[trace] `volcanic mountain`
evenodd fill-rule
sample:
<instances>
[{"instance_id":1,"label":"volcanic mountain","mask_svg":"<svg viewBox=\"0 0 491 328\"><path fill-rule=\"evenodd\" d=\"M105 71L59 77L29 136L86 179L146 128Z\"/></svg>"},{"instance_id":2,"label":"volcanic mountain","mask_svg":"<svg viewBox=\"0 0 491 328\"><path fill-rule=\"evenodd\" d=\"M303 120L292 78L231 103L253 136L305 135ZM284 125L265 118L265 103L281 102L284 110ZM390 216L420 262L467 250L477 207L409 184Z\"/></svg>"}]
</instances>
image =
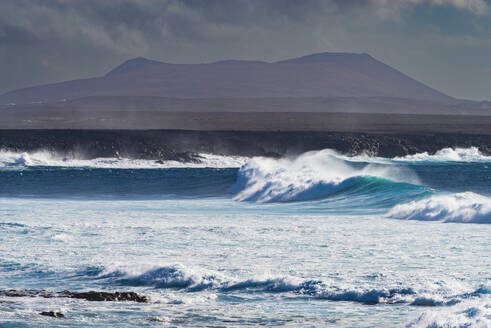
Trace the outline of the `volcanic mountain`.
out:
<instances>
[{"instance_id":1,"label":"volcanic mountain","mask_svg":"<svg viewBox=\"0 0 491 328\"><path fill-rule=\"evenodd\" d=\"M204 64L171 64L140 58L131 59L123 63L102 77L98 77L32 87L9 92L0 96L0 104L22 104L71 100L85 97L104 96L187 98L285 98L380 97L400 98L433 101L448 101L452 98L417 81L366 54L338 53L322 53L271 63L256 61L246 61L230 60Z\"/></svg>"},{"instance_id":2,"label":"volcanic mountain","mask_svg":"<svg viewBox=\"0 0 491 328\"><path fill-rule=\"evenodd\" d=\"M141 58L128 60L103 76L32 87L8 92L0 96L0 109L3 109L4 127L50 127L173 128L199 129L214 121L210 129L236 129L245 125L244 118L233 117L220 124L223 115L214 116L208 113L255 113L255 123L250 123L251 128L263 124L262 120L286 120L287 116L263 119L259 114L273 113L338 113L434 115L491 115L491 103L455 99L417 81L366 54L340 53L320 53L297 58L274 62L228 60L203 64L172 64ZM285 121L289 129L309 129L318 119L311 118L305 127L299 124L298 117L290 123ZM275 129L278 123L268 123L266 129ZM172 118L173 112L182 115ZM188 113L195 113L198 118Z\"/></svg>"}]
</instances>

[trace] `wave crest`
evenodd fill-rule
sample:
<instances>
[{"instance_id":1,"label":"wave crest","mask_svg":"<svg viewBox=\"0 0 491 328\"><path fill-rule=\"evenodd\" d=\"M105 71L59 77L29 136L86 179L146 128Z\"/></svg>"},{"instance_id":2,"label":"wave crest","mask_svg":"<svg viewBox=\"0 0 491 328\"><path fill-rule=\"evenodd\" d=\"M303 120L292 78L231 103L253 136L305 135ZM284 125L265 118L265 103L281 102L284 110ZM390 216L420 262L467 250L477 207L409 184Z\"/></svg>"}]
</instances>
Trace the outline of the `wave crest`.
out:
<instances>
[{"instance_id":1,"label":"wave crest","mask_svg":"<svg viewBox=\"0 0 491 328\"><path fill-rule=\"evenodd\" d=\"M78 158L73 156L69 157L52 152L43 150L32 152L16 152L0 150L0 168L13 168L38 167L81 167L122 169L169 168L238 168L246 162L247 158L238 156L225 156L209 154L199 154L199 162L194 163L173 161L162 161L124 158L106 158L84 159Z\"/></svg>"},{"instance_id":2,"label":"wave crest","mask_svg":"<svg viewBox=\"0 0 491 328\"><path fill-rule=\"evenodd\" d=\"M415 184L419 182L416 175L411 171L402 167L373 165L373 164L364 165L360 163L354 164L342 158L342 156L331 150L323 150L306 153L294 159L284 159L254 158L241 167L236 184L230 190L236 193L235 199L239 201L280 202L302 201L326 198L331 195L348 189L360 183L370 182L363 178L377 178L384 179L386 183L399 182L407 182Z\"/></svg>"},{"instance_id":3,"label":"wave crest","mask_svg":"<svg viewBox=\"0 0 491 328\"><path fill-rule=\"evenodd\" d=\"M471 327L491 327L491 308L489 305L489 299L482 299L467 300L457 305L446 308L442 308L437 311L426 312L421 315L415 320L407 325L408 328L425 328L430 327L434 328Z\"/></svg>"},{"instance_id":4,"label":"wave crest","mask_svg":"<svg viewBox=\"0 0 491 328\"><path fill-rule=\"evenodd\" d=\"M201 161L194 163L186 163L175 161L161 161L123 158L106 158L84 159L73 154L69 156L45 150L40 150L29 152L17 152L5 150L0 150L0 168L33 167L45 166L46 167L82 167L105 168L126 168L130 169L141 168L175 168L179 167L192 168L239 168L247 162L250 158L243 156L226 156L211 154L198 154ZM431 155L427 152L404 156L391 159L371 156L367 154L352 156L343 155L331 149L327 149L320 151L306 153L300 157L310 157L314 154L318 154L319 157L329 157L346 162L381 164L387 164L403 162L491 162L491 156L486 156L476 147L468 148L444 148Z\"/></svg>"},{"instance_id":5,"label":"wave crest","mask_svg":"<svg viewBox=\"0 0 491 328\"><path fill-rule=\"evenodd\" d=\"M322 300L352 302L367 304L408 304L414 306L450 306L463 301L489 295L489 288L481 287L469 293L453 295L429 294L426 289L416 290L410 287L383 288L357 287L346 288L336 286L328 281L303 279L287 276L265 276L246 279L229 278L219 273L206 270L193 270L180 265L166 266L154 267L147 270L143 267L129 268L119 268L101 271L95 278L90 274L91 278L99 279L111 284L116 284L126 286L142 286L166 289L177 289L189 293L207 290L223 293L271 293L278 294L287 293L303 297L309 297Z\"/></svg>"},{"instance_id":6,"label":"wave crest","mask_svg":"<svg viewBox=\"0 0 491 328\"><path fill-rule=\"evenodd\" d=\"M476 223L491 224L491 198L480 195L470 192L465 192L449 195L438 195L419 200L397 205L390 210L387 215L390 218L410 220L433 221L472 223Z\"/></svg>"},{"instance_id":7,"label":"wave crest","mask_svg":"<svg viewBox=\"0 0 491 328\"><path fill-rule=\"evenodd\" d=\"M108 279L117 284L128 286L146 286L158 288L164 288L187 289L191 291L197 291L213 287L219 279L216 274L208 274L201 272L194 272L180 265L154 267L149 269L143 268L118 268L111 270L104 270L98 277L98 279Z\"/></svg>"},{"instance_id":8,"label":"wave crest","mask_svg":"<svg viewBox=\"0 0 491 328\"><path fill-rule=\"evenodd\" d=\"M468 148L444 148L431 155L426 152L412 155L408 155L403 157L396 157L392 160L397 161L424 162L491 162L491 156L487 156L482 153L477 147L472 147Z\"/></svg>"}]
</instances>

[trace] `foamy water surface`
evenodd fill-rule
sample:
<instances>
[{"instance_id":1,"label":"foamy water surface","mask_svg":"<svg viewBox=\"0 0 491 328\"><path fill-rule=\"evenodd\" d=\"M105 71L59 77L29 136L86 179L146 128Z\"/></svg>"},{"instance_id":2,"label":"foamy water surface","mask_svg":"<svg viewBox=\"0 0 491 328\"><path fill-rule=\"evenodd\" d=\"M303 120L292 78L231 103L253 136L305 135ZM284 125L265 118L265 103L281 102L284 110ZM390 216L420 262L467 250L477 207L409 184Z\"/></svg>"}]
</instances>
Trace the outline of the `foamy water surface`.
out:
<instances>
[{"instance_id":1,"label":"foamy water surface","mask_svg":"<svg viewBox=\"0 0 491 328\"><path fill-rule=\"evenodd\" d=\"M14 289L134 291L151 297L148 304L124 302L93 302L62 298L0 297L0 326L44 326L105 327L159 326L194 327L198 326L387 327L486 327L491 325L490 247L491 243L491 161L476 149L445 149L433 155L423 154L391 159L364 156L350 157L328 150L283 159L245 158L204 155L201 163L188 164L120 159L77 160L64 158L47 152L28 154L0 152L0 290ZM67 315L65 319L42 317L40 311L59 311Z\"/></svg>"}]
</instances>

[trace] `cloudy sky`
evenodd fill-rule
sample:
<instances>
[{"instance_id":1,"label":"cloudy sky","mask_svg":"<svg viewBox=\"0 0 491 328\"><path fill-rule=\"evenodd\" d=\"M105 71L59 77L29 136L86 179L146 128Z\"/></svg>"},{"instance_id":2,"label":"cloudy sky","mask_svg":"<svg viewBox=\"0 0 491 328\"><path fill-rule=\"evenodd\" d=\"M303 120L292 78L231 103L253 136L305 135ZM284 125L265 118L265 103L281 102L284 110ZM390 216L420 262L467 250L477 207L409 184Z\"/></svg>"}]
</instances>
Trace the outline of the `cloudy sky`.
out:
<instances>
[{"instance_id":1,"label":"cloudy sky","mask_svg":"<svg viewBox=\"0 0 491 328\"><path fill-rule=\"evenodd\" d=\"M17 88L72 79L102 75L126 59L140 56L173 63L199 63L232 58L273 61L318 52L365 52L415 78L452 96L473 99L491 99L491 3L484 0L103 0L0 0L0 93Z\"/></svg>"}]
</instances>

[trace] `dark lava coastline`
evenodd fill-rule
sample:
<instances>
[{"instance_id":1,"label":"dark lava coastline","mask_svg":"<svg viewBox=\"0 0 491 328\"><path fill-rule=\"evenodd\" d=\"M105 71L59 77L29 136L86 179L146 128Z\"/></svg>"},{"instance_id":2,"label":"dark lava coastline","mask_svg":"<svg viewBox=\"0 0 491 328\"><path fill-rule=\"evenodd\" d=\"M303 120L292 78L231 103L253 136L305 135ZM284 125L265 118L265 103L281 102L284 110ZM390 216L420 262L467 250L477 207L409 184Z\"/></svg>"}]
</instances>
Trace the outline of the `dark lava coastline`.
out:
<instances>
[{"instance_id":1,"label":"dark lava coastline","mask_svg":"<svg viewBox=\"0 0 491 328\"><path fill-rule=\"evenodd\" d=\"M383 157L392 157L425 152L432 154L445 147L478 147L483 154L491 155L491 134L431 133L419 134L386 134L345 132L267 131L196 131L174 130L0 130L0 149L18 152L30 152L40 150L52 151L68 158L80 158L89 159L101 157L115 157L156 160L199 161L198 153L208 153L224 155L280 157L299 154L307 151L331 148L345 154L355 155L363 153Z\"/></svg>"},{"instance_id":2,"label":"dark lava coastline","mask_svg":"<svg viewBox=\"0 0 491 328\"><path fill-rule=\"evenodd\" d=\"M0 297L31 297L54 298L71 298L97 302L110 301L130 301L140 303L147 303L149 300L147 296L141 295L134 292L111 292L93 291L81 292L69 291L53 292L42 290L0 290Z\"/></svg>"}]
</instances>

